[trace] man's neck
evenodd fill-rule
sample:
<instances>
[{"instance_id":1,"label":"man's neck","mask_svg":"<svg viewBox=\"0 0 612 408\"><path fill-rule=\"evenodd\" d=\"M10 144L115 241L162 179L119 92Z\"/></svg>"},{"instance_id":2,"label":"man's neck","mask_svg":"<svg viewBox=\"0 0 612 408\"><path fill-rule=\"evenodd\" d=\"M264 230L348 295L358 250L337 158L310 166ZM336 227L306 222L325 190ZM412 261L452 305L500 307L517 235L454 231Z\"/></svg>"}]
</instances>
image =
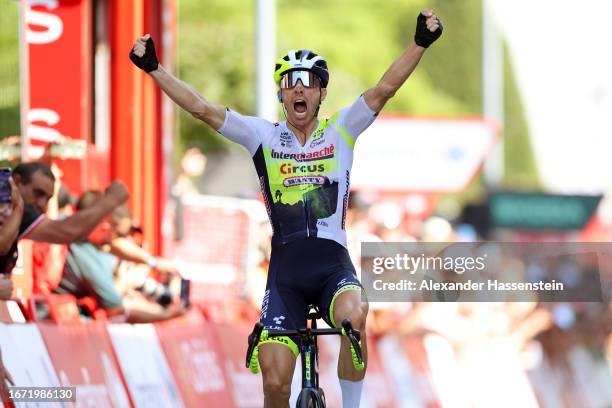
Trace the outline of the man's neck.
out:
<instances>
[{"instance_id":1,"label":"man's neck","mask_svg":"<svg viewBox=\"0 0 612 408\"><path fill-rule=\"evenodd\" d=\"M295 134L300 144L304 146L308 138L314 131L318 125L318 120L316 117L303 127L297 127L295 126L287 120L287 125L291 131Z\"/></svg>"}]
</instances>

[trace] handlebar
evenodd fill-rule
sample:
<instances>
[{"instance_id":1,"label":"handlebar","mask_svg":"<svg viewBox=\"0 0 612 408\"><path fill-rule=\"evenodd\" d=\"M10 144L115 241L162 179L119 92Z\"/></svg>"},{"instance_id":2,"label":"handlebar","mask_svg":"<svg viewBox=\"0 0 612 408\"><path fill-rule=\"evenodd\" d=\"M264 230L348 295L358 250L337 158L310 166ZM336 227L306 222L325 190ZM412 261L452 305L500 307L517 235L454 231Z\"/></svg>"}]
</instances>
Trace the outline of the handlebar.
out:
<instances>
[{"instance_id":1,"label":"handlebar","mask_svg":"<svg viewBox=\"0 0 612 408\"><path fill-rule=\"evenodd\" d=\"M305 336L310 338L322 335L345 335L351 344L356 356L357 364L363 365L363 356L360 344L361 337L360 332L352 327L350 320L346 319L341 322L341 328L314 329L308 328L293 330L264 330L264 326L259 322L255 324L252 332L248 337L248 345L245 366L255 373L259 370L252 365L256 364L252 361L253 356L260 341L273 337L284 336Z\"/></svg>"}]
</instances>

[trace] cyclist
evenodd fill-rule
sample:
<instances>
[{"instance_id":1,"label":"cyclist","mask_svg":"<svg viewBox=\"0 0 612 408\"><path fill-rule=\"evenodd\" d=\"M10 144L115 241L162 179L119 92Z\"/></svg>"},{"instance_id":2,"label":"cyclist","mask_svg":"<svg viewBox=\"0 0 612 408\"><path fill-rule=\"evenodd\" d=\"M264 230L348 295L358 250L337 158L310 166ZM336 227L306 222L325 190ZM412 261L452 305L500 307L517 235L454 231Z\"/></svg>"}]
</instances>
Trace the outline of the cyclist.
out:
<instances>
[{"instance_id":1,"label":"cyclist","mask_svg":"<svg viewBox=\"0 0 612 408\"><path fill-rule=\"evenodd\" d=\"M290 329L304 327L306 323L305 307L310 303L318 304L327 322L333 326L344 319L350 319L356 329L364 334L368 303L362 299L362 289L346 249L345 218L354 145L357 137L374 121L378 113L412 73L426 50L442 33L442 27L436 15L430 10L424 10L418 16L414 41L387 70L378 84L364 93L351 105L325 120L318 120L319 107L327 94L329 73L326 61L319 55L309 50L290 51L276 62L274 79L279 88L278 97L286 114L286 121L274 124L262 119L246 116L206 100L188 85L174 77L158 63L153 42L149 34L137 39L129 55L134 64L151 75L164 92L182 108L204 122L227 138L244 146L252 156L273 230L273 246L267 285L262 307L261 321L265 328ZM259 360L262 372L266 407L287 407L291 383L297 352L295 341L288 338L272 338L260 345ZM353 366L354 351L343 337L338 367L344 407L358 407L365 373L364 367L357 369ZM364 335L362 345L365 359L367 351Z\"/></svg>"}]
</instances>

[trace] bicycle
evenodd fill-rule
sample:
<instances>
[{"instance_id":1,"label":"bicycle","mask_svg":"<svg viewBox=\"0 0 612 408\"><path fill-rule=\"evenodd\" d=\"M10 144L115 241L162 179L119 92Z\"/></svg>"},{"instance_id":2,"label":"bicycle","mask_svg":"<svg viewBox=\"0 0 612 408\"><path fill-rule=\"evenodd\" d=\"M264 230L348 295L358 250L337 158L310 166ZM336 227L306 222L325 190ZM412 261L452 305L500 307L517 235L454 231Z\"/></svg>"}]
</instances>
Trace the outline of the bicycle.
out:
<instances>
[{"instance_id":1,"label":"bicycle","mask_svg":"<svg viewBox=\"0 0 612 408\"><path fill-rule=\"evenodd\" d=\"M298 336L299 342L298 346L302 365L302 388L296 403L296 408L326 408L324 390L319 387L319 379L318 368L319 360L317 344L317 337L321 335L345 335L351 343L353 363L356 369L360 370L364 368L363 356L360 344L360 332L352 327L350 320L346 319L341 322L341 328L318 329L315 321L321 317L317 307L310 304L307 308L307 318L310 322L310 327L293 330L265 330L260 322L256 323L248 339L248 346L246 358L246 366L256 375L259 371L256 349L260 341L273 337L288 336Z\"/></svg>"}]
</instances>

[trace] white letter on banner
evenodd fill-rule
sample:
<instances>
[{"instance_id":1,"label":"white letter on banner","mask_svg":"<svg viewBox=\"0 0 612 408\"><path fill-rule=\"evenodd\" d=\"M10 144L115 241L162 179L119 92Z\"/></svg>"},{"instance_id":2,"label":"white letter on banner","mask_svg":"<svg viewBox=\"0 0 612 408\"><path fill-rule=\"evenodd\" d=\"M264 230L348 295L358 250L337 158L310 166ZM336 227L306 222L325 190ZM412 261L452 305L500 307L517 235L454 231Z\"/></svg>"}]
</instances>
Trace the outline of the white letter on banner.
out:
<instances>
[{"instance_id":1,"label":"white letter on banner","mask_svg":"<svg viewBox=\"0 0 612 408\"><path fill-rule=\"evenodd\" d=\"M45 123L50 126L56 125L60 120L60 116L55 111L48 109L40 108L38 109L32 109L27 113L28 129L28 135L30 140L34 140L49 143L56 141L62 137L60 132L50 127L40 126L31 123L39 121Z\"/></svg>"},{"instance_id":2,"label":"white letter on banner","mask_svg":"<svg viewBox=\"0 0 612 408\"><path fill-rule=\"evenodd\" d=\"M26 30L26 42L30 44L45 44L53 42L61 37L63 30L63 22L58 16L48 13L32 10L31 7L38 6L43 6L50 10L56 9L58 6L58 0L28 0L28 8L26 11L26 23L28 27ZM35 31L30 29L28 25L33 25L46 27L46 31Z\"/></svg>"}]
</instances>

